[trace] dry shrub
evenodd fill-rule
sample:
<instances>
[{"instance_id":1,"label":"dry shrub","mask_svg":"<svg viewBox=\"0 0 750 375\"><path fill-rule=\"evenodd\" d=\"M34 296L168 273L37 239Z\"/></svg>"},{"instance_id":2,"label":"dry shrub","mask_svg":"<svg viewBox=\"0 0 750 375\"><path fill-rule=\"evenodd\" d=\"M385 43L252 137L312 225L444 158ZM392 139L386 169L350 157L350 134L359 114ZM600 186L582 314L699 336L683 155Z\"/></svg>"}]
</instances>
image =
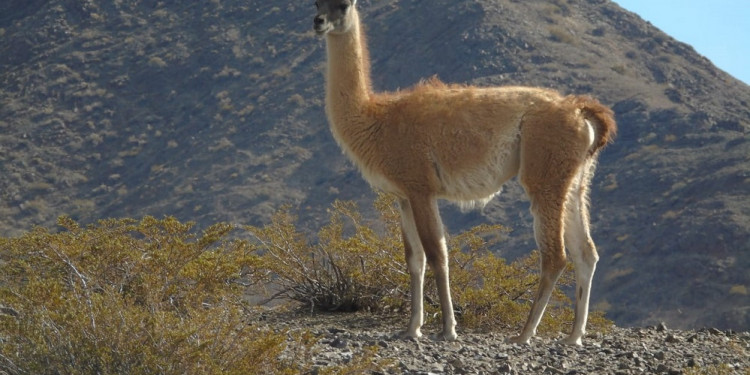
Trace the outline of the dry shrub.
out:
<instances>
[{"instance_id":1,"label":"dry shrub","mask_svg":"<svg viewBox=\"0 0 750 375\"><path fill-rule=\"evenodd\" d=\"M556 26L552 26L548 28L548 30L550 35L550 39L554 41L569 44L577 44L578 40L576 38L571 32L566 29L562 27Z\"/></svg>"},{"instance_id":2,"label":"dry shrub","mask_svg":"<svg viewBox=\"0 0 750 375\"><path fill-rule=\"evenodd\" d=\"M262 228L248 227L263 251L259 265L272 276L270 280L279 291L270 298L286 298L307 304L308 308L329 311L343 311L360 310L375 311L392 310L401 311L407 308L409 295L409 278L406 268L401 237L399 214L393 197L381 193L374 204L380 215L379 221L372 222L363 220L353 202L335 202L329 213L329 223L318 232L318 242L312 241L295 227L295 217L283 209L273 217L272 223ZM498 225L480 225L449 239L449 250L452 293L459 323L464 329L491 330L517 329L523 326L538 284L539 254L535 252L510 264L492 254L488 249L497 242L505 228ZM571 328L573 316L569 298L560 290L560 286L571 286L574 282L570 268L561 278L540 327L540 332L554 332ZM437 322L439 307L432 274L428 272L425 300L429 323ZM599 312L592 312L589 327L594 330L604 330L612 324Z\"/></svg>"},{"instance_id":3,"label":"dry shrub","mask_svg":"<svg viewBox=\"0 0 750 375\"><path fill-rule=\"evenodd\" d=\"M712 364L705 367L701 367L685 368L683 373L686 375L720 375L743 374L747 375L750 374L750 369L743 369L745 370L736 369L725 363L720 364Z\"/></svg>"},{"instance_id":4,"label":"dry shrub","mask_svg":"<svg viewBox=\"0 0 750 375\"><path fill-rule=\"evenodd\" d=\"M296 373L291 364L278 358L287 347L287 336L248 325L246 318L250 311L243 301L242 293L255 259L247 242L225 240L232 227L227 224L213 225L199 236L191 232L192 224L182 224L171 218L160 220L148 217L139 222L131 220L105 220L83 229L69 218L61 218L58 223L66 230L55 234L39 227L18 238L0 238L0 300L4 306L0 315L0 373L18 374L103 373L153 374L218 373Z\"/></svg>"},{"instance_id":5,"label":"dry shrub","mask_svg":"<svg viewBox=\"0 0 750 375\"><path fill-rule=\"evenodd\" d=\"M287 209L277 212L271 223L261 228L245 227L254 240L243 240L231 233L236 227L221 222L197 235L191 223L183 224L174 219L104 220L85 228L68 218L60 218L61 233L52 233L39 227L17 238L0 238L0 373L16 374L103 373L153 374L216 373L298 373L312 370L316 338L308 333L273 332L247 323L254 311L246 301L246 288L273 285L277 293L270 297L297 300L315 309L334 311L403 311L408 307L409 280L404 259L399 216L393 197L381 194L374 205L380 213L379 221L365 221L352 202L335 202L331 209L329 222L318 231L316 240L296 229L294 216ZM523 325L538 279L538 253L508 264L488 250L498 239L503 227L482 225L451 238L449 252L453 293L458 320L465 330L516 330ZM573 315L568 298L558 289L539 329L543 332L569 330ZM380 368L374 350L369 350L346 366L319 370L337 373L353 373ZM436 323L439 309L432 276L428 273L425 299L429 323ZM600 331L612 324L594 311L588 327ZM570 271L562 277L560 285L572 285Z\"/></svg>"},{"instance_id":6,"label":"dry shrub","mask_svg":"<svg viewBox=\"0 0 750 375\"><path fill-rule=\"evenodd\" d=\"M408 276L403 265L403 253L397 221L398 215L393 216L393 208L384 206L381 210L381 219L379 223L364 222L353 202L335 201L329 213L329 223L321 228L317 234L317 241L313 242L295 227L296 217L284 208L273 216L271 224L261 227L246 227L259 244L263 254L260 258L260 267L271 275L270 281L275 289L281 289L270 298L284 298L304 303L312 309L333 311L379 310L391 301L402 301L407 293L403 286L408 285ZM387 205L386 196L381 196L377 204Z\"/></svg>"}]
</instances>

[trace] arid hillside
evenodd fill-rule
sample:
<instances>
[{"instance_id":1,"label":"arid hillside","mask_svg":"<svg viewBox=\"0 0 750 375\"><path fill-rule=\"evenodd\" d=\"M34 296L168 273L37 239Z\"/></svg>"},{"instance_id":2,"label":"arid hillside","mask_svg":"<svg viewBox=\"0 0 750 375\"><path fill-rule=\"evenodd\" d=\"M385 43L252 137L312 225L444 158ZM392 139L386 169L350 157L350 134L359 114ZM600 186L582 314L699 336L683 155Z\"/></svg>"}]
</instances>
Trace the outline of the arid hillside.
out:
<instances>
[{"instance_id":1,"label":"arid hillside","mask_svg":"<svg viewBox=\"0 0 750 375\"><path fill-rule=\"evenodd\" d=\"M285 2L222 0L193 2L141 0L9 0L0 3L0 236L16 236L37 225L53 227L57 216L66 214L84 223L107 217L173 216L205 226L222 221L246 224L263 224L280 205L292 204L305 227L316 229L333 199L353 199L368 209L374 195L331 138L323 107L324 42L312 32L313 0ZM717 69L711 62L610 0L361 0L357 2L368 31L374 84L377 90L398 90L436 74L442 81L480 85L535 85L555 88L567 93L592 94L615 109L620 131L615 143L602 153L591 196L593 232L601 255L592 296L595 305L621 326L646 325L665 320L671 328L750 328L750 87ZM451 232L483 222L500 223L512 230L496 251L512 259L534 248L528 203L515 180L482 211L463 213L446 203L442 214Z\"/></svg>"}]
</instances>

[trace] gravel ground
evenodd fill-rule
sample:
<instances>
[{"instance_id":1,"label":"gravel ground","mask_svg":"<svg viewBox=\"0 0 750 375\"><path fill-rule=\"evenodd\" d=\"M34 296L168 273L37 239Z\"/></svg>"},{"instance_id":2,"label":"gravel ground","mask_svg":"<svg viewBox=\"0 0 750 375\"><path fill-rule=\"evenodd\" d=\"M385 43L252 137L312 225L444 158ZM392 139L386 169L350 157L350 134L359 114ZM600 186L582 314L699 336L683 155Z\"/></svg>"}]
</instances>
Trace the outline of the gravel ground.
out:
<instances>
[{"instance_id":1,"label":"gravel ground","mask_svg":"<svg viewBox=\"0 0 750 375\"><path fill-rule=\"evenodd\" d=\"M750 374L750 332L728 332L710 328L691 331L671 330L663 324L655 327L635 328L614 328L606 334L594 333L587 336L582 347L571 347L556 342L560 337L538 336L528 345L507 344L504 340L510 333L459 332L459 339L453 342L436 341L426 337L419 340L405 339L396 334L405 322L404 317L385 316L366 314L342 314L266 313L261 316L260 323L279 329L287 329L293 332L311 332L317 341L310 357L313 373L328 367L353 363L364 356L368 347L376 347L375 362L384 364L369 373L380 374L684 374ZM436 327L426 327L422 330L426 336Z\"/></svg>"}]
</instances>

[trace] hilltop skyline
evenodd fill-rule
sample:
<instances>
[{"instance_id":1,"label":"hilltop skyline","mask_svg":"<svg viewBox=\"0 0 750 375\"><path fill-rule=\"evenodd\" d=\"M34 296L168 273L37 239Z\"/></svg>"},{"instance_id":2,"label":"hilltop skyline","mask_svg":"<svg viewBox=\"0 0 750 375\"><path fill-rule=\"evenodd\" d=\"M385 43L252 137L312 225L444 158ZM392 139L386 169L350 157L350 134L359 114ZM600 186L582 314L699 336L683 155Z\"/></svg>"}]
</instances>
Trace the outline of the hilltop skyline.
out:
<instances>
[{"instance_id":1,"label":"hilltop skyline","mask_svg":"<svg viewBox=\"0 0 750 375\"><path fill-rule=\"evenodd\" d=\"M661 30L678 40L693 46L698 53L708 58L719 68L727 72L745 83L750 85L750 65L746 56L750 50L750 17L750 2L742 0L720 0L709 2L698 0L615 0L619 5L628 10L635 13ZM696 27L697 22L703 22L707 27Z\"/></svg>"}]
</instances>

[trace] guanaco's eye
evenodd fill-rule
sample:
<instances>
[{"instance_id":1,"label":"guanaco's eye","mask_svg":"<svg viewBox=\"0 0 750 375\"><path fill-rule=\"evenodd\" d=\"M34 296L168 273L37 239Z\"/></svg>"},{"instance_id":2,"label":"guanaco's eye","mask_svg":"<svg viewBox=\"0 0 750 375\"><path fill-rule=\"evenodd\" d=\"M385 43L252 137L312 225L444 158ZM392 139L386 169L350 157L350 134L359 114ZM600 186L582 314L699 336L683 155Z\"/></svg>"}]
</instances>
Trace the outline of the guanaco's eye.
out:
<instances>
[{"instance_id":1,"label":"guanaco's eye","mask_svg":"<svg viewBox=\"0 0 750 375\"><path fill-rule=\"evenodd\" d=\"M342 13L345 13L349 7L349 4L345 3L341 3L343 4L339 5L339 8Z\"/></svg>"}]
</instances>

